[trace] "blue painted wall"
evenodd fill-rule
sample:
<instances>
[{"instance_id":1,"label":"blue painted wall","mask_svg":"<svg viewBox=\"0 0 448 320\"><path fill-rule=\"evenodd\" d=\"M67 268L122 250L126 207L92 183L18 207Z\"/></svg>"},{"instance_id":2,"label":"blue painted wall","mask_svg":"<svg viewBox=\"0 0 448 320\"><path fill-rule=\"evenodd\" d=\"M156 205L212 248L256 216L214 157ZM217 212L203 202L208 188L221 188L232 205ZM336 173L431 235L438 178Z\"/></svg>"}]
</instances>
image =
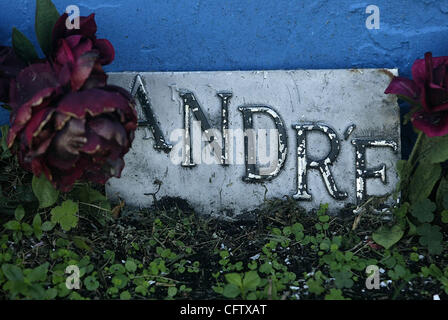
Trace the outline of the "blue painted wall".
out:
<instances>
[{"instance_id":1,"label":"blue painted wall","mask_svg":"<svg viewBox=\"0 0 448 320\"><path fill-rule=\"evenodd\" d=\"M227 70L320 68L342 68L397 67L402 75L409 76L412 63L417 58L421 58L426 51L432 51L434 55L448 55L448 0L373 0L366 2L347 0L328 0L306 1L283 0L163 0L53 0L61 14L69 4L78 5L83 16L95 12L98 26L98 36L110 39L116 50L116 60L105 70L110 71L136 70L141 71ZM35 0L0 0L0 43L6 45L11 44L11 29L14 25L36 43L34 32ZM380 30L368 30L365 26L366 15L365 10L370 3L380 7ZM3 111L0 115L0 124L7 122L7 114Z\"/></svg>"}]
</instances>

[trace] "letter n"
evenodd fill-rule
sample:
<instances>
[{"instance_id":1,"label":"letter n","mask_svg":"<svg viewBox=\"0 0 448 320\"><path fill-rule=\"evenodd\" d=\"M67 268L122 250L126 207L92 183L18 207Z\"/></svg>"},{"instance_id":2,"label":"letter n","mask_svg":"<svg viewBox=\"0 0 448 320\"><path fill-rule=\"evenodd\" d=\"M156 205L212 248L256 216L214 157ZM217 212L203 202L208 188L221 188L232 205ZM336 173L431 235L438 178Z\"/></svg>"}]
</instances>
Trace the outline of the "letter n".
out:
<instances>
[{"instance_id":1,"label":"letter n","mask_svg":"<svg viewBox=\"0 0 448 320\"><path fill-rule=\"evenodd\" d=\"M216 137L212 134L216 131L211 128L209 122L196 98L192 92L183 89L179 94L183 102L184 110L184 155L181 165L185 167L193 167L195 164L192 158L193 149L191 145L190 124L190 110L196 120L200 122L201 130L205 135L207 140L213 148L214 155L218 163L224 165L228 165L228 155L226 147L228 140L228 105L233 93L227 92L218 92L217 95L221 100L221 114L222 148L218 143Z\"/></svg>"}]
</instances>

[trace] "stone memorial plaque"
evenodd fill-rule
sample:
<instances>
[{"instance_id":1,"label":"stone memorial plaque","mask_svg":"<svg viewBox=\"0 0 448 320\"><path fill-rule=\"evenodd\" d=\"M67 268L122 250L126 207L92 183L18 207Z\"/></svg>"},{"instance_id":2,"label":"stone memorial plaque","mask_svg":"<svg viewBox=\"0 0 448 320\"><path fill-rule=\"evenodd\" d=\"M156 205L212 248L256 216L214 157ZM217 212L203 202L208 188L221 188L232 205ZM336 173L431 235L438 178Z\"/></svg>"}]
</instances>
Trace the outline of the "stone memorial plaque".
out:
<instances>
[{"instance_id":1,"label":"stone memorial plaque","mask_svg":"<svg viewBox=\"0 0 448 320\"><path fill-rule=\"evenodd\" d=\"M139 124L131 150L125 157L126 165L120 179L113 178L106 184L106 190L111 199L122 198L130 205L148 206L165 197L177 197L187 200L199 213L228 216L240 214L254 209L266 199L277 197L292 196L306 208L316 208L322 203L329 203L331 209L341 208L348 203L359 204L373 195L383 195L393 192L398 179L395 165L400 156L400 136L399 109L395 96L383 94L393 75L397 75L397 69L352 69L348 70L302 70L207 72L126 72L109 74L110 83L129 88L136 99Z\"/></svg>"}]
</instances>

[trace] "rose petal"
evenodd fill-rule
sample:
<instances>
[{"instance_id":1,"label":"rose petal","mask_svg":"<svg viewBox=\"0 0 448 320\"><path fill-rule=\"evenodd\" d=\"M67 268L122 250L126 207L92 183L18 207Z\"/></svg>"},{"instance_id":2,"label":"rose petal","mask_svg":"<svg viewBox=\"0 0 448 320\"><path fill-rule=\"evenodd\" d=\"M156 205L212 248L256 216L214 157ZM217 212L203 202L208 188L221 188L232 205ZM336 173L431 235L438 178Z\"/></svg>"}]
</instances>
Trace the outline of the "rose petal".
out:
<instances>
[{"instance_id":1,"label":"rose petal","mask_svg":"<svg viewBox=\"0 0 448 320\"><path fill-rule=\"evenodd\" d=\"M95 20L95 14L93 13L86 17L85 16L81 17L80 18L80 28L76 34L80 34L87 37L92 37L96 34L97 30L97 26ZM71 30L75 30L77 29L73 29Z\"/></svg>"},{"instance_id":2,"label":"rose petal","mask_svg":"<svg viewBox=\"0 0 448 320\"><path fill-rule=\"evenodd\" d=\"M102 148L103 142L100 136L98 135L88 128L87 129L86 133L87 143L79 150L82 152L89 154L93 154L97 152Z\"/></svg>"},{"instance_id":3,"label":"rose petal","mask_svg":"<svg viewBox=\"0 0 448 320\"><path fill-rule=\"evenodd\" d=\"M53 139L55 135L55 132L50 132L49 130L45 130L41 132L39 136L34 139L33 149L29 151L31 157L35 157L43 155L48 149L50 146Z\"/></svg>"},{"instance_id":4,"label":"rose petal","mask_svg":"<svg viewBox=\"0 0 448 320\"><path fill-rule=\"evenodd\" d=\"M82 41L80 41L78 45L77 45L72 49L76 60L86 53L92 50L93 46L92 42L91 40L87 38L83 38Z\"/></svg>"},{"instance_id":5,"label":"rose petal","mask_svg":"<svg viewBox=\"0 0 448 320\"><path fill-rule=\"evenodd\" d=\"M70 48L72 49L79 45L79 44L84 37L81 35L73 35L69 36L65 37L67 38L63 38L63 40L65 40ZM61 41L62 39L61 40L58 41Z\"/></svg>"},{"instance_id":6,"label":"rose petal","mask_svg":"<svg viewBox=\"0 0 448 320\"><path fill-rule=\"evenodd\" d=\"M31 147L33 138L34 137L38 136L44 127L50 120L55 110L54 108L44 108L35 113L30 120L27 125L25 129L25 136L26 142L30 148Z\"/></svg>"},{"instance_id":7,"label":"rose petal","mask_svg":"<svg viewBox=\"0 0 448 320\"><path fill-rule=\"evenodd\" d=\"M13 110L13 113L11 115L12 124L10 129L8 133L7 141L8 147L11 147L14 142L17 135L24 127L31 118L32 114L32 107L38 106L42 104L47 106L48 101L44 102L44 99L46 99L52 95L55 92L56 88L46 88L39 92L31 99L25 104L19 107L18 110Z\"/></svg>"},{"instance_id":8,"label":"rose petal","mask_svg":"<svg viewBox=\"0 0 448 320\"><path fill-rule=\"evenodd\" d=\"M11 101L11 107L13 108L21 105L36 97L37 93L45 89L52 88L57 88L61 86L58 80L58 76L49 63L46 63L40 63L31 65L22 70L18 75L16 79L16 85L11 89L15 91L14 97L15 99Z\"/></svg>"},{"instance_id":9,"label":"rose petal","mask_svg":"<svg viewBox=\"0 0 448 320\"><path fill-rule=\"evenodd\" d=\"M62 66L54 66L57 68L58 76L58 80L61 86L65 86L70 82L71 72L70 66L67 64Z\"/></svg>"},{"instance_id":10,"label":"rose petal","mask_svg":"<svg viewBox=\"0 0 448 320\"><path fill-rule=\"evenodd\" d=\"M52 38L53 47L56 47L59 39L67 37L73 35L81 35L89 38L94 37L97 30L97 26L95 22L94 15L93 13L86 17L80 17L80 29L66 29L66 19L68 18L68 14L64 12L59 18L53 27Z\"/></svg>"},{"instance_id":11,"label":"rose petal","mask_svg":"<svg viewBox=\"0 0 448 320\"><path fill-rule=\"evenodd\" d=\"M54 174L54 182L56 187L63 192L67 192L71 190L73 188L73 184L82 177L84 173L85 167L77 163L74 167L69 170L59 172L55 171L59 174Z\"/></svg>"},{"instance_id":12,"label":"rose petal","mask_svg":"<svg viewBox=\"0 0 448 320\"><path fill-rule=\"evenodd\" d=\"M446 110L448 109L448 92L446 89L442 88L436 88L434 84L434 86L431 86L431 85L427 87L425 91L426 95L425 101L427 108L424 110L428 110L432 112L436 112Z\"/></svg>"},{"instance_id":13,"label":"rose petal","mask_svg":"<svg viewBox=\"0 0 448 320\"><path fill-rule=\"evenodd\" d=\"M52 149L59 159L68 160L72 160L78 156L79 152L82 147L87 141L85 134L86 131L85 126L85 119L81 119L71 118L65 125L63 129L58 132L53 141Z\"/></svg>"},{"instance_id":14,"label":"rose petal","mask_svg":"<svg viewBox=\"0 0 448 320\"><path fill-rule=\"evenodd\" d=\"M84 173L83 178L86 180L92 181L92 182L101 184L105 184L110 177L109 173L105 171L102 167L97 165L92 164L87 167L88 168Z\"/></svg>"},{"instance_id":15,"label":"rose petal","mask_svg":"<svg viewBox=\"0 0 448 320\"><path fill-rule=\"evenodd\" d=\"M52 32L52 40L53 48L57 47L58 40L64 37L65 32L67 31L66 26L66 19L68 18L68 14L64 13L59 17L54 26Z\"/></svg>"},{"instance_id":16,"label":"rose petal","mask_svg":"<svg viewBox=\"0 0 448 320\"><path fill-rule=\"evenodd\" d=\"M68 64L73 64L75 60L74 56L72 52L72 48L70 47L65 39L61 39L59 43L59 46L57 50L56 56L56 60L59 64L63 65Z\"/></svg>"},{"instance_id":17,"label":"rose petal","mask_svg":"<svg viewBox=\"0 0 448 320\"><path fill-rule=\"evenodd\" d=\"M104 113L113 112L117 110L122 110L129 118L133 118L134 109L130 107L129 102L121 93L114 91L104 90L106 87L100 89L96 88L76 92L72 92L64 96L59 103L57 108L58 112L78 118L85 118L87 114L94 116Z\"/></svg>"},{"instance_id":18,"label":"rose petal","mask_svg":"<svg viewBox=\"0 0 448 320\"><path fill-rule=\"evenodd\" d=\"M61 170L70 170L74 168L79 157L78 156L74 156L71 158L64 158L59 157L59 155L54 153L50 151L54 149L51 149L47 154L47 163L51 166Z\"/></svg>"},{"instance_id":19,"label":"rose petal","mask_svg":"<svg viewBox=\"0 0 448 320\"><path fill-rule=\"evenodd\" d=\"M39 177L42 173L44 173L48 180L51 182L53 181L53 176L50 169L48 168L41 157L37 158L34 158L31 163L31 171L32 171L34 175Z\"/></svg>"},{"instance_id":20,"label":"rose petal","mask_svg":"<svg viewBox=\"0 0 448 320\"><path fill-rule=\"evenodd\" d=\"M94 66L92 71L90 75L83 85L83 89L85 90L95 88L102 87L106 86L108 77L104 71L103 71L101 66L97 61Z\"/></svg>"},{"instance_id":21,"label":"rose petal","mask_svg":"<svg viewBox=\"0 0 448 320\"><path fill-rule=\"evenodd\" d=\"M448 112L434 113L428 113L423 111L419 111L414 113L411 120L412 120L414 126L418 129L423 131L428 137L443 136L448 134Z\"/></svg>"},{"instance_id":22,"label":"rose petal","mask_svg":"<svg viewBox=\"0 0 448 320\"><path fill-rule=\"evenodd\" d=\"M100 53L100 57L99 61L102 65L106 65L111 63L114 60L115 54L114 48L108 39L97 39L94 44L97 49Z\"/></svg>"},{"instance_id":23,"label":"rose petal","mask_svg":"<svg viewBox=\"0 0 448 320\"><path fill-rule=\"evenodd\" d=\"M88 78L94 66L98 56L98 53L94 51L91 51L84 54L78 59L77 59L72 71L71 80L71 85L72 91L76 91L80 89Z\"/></svg>"},{"instance_id":24,"label":"rose petal","mask_svg":"<svg viewBox=\"0 0 448 320\"><path fill-rule=\"evenodd\" d=\"M424 85L433 78L433 69L436 69L443 65L448 64L448 56L432 57L431 52L427 52L424 59L417 59L414 63L412 67L412 77L419 87Z\"/></svg>"},{"instance_id":25,"label":"rose petal","mask_svg":"<svg viewBox=\"0 0 448 320\"><path fill-rule=\"evenodd\" d=\"M97 117L88 122L88 126L97 134L107 140L114 140L119 145L123 147L127 147L128 143L127 136L126 132L121 123L117 121L113 121L107 118L103 117Z\"/></svg>"},{"instance_id":26,"label":"rose petal","mask_svg":"<svg viewBox=\"0 0 448 320\"><path fill-rule=\"evenodd\" d=\"M445 65L441 65L439 66L433 70L433 83L430 84L438 87L442 89L445 84L446 80L446 70L447 66Z\"/></svg>"},{"instance_id":27,"label":"rose petal","mask_svg":"<svg viewBox=\"0 0 448 320\"><path fill-rule=\"evenodd\" d=\"M402 95L408 97L413 100L418 100L418 99L420 95L420 90L416 83L412 80L402 77L394 77L393 79L385 91L386 94L395 94Z\"/></svg>"}]
</instances>

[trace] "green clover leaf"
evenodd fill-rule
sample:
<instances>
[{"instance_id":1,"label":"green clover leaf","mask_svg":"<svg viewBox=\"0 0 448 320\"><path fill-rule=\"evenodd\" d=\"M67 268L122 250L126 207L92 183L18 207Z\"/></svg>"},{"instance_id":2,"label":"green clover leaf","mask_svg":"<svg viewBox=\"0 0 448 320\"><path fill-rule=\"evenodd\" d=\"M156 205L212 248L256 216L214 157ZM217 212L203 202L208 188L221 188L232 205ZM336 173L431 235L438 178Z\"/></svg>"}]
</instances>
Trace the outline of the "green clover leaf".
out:
<instances>
[{"instance_id":1,"label":"green clover leaf","mask_svg":"<svg viewBox=\"0 0 448 320\"><path fill-rule=\"evenodd\" d=\"M441 244L443 237L442 233L440 232L441 228L437 226L426 223L417 228L417 233L422 237L418 240L420 244L428 247L429 254L440 254L442 251L442 244Z\"/></svg>"},{"instance_id":2,"label":"green clover leaf","mask_svg":"<svg viewBox=\"0 0 448 320\"><path fill-rule=\"evenodd\" d=\"M418 219L421 223L429 222L433 221L434 217L434 211L436 210L436 206L433 202L426 198L426 199L421 200L416 203L412 205L411 210L412 215Z\"/></svg>"},{"instance_id":3,"label":"green clover leaf","mask_svg":"<svg viewBox=\"0 0 448 320\"><path fill-rule=\"evenodd\" d=\"M407 272L407 270L401 265L397 264L394 269L388 271L388 275L390 276L392 280L399 280L400 278L404 278Z\"/></svg>"},{"instance_id":4,"label":"green clover leaf","mask_svg":"<svg viewBox=\"0 0 448 320\"><path fill-rule=\"evenodd\" d=\"M306 283L309 288L309 292L319 295L325 291L325 290L322 285L322 280L320 279L310 279L306 281Z\"/></svg>"},{"instance_id":5,"label":"green clover leaf","mask_svg":"<svg viewBox=\"0 0 448 320\"><path fill-rule=\"evenodd\" d=\"M130 295L129 291L125 290L127 291L123 291L120 295L120 299L123 300L130 300L131 298L131 293Z\"/></svg>"},{"instance_id":6,"label":"green clover leaf","mask_svg":"<svg viewBox=\"0 0 448 320\"><path fill-rule=\"evenodd\" d=\"M343 297L342 292L340 289L333 289L335 288L329 290L331 291L325 296L325 300L350 300L350 299Z\"/></svg>"},{"instance_id":7,"label":"green clover leaf","mask_svg":"<svg viewBox=\"0 0 448 320\"><path fill-rule=\"evenodd\" d=\"M112 278L112 282L116 288L117 287L119 289L125 288L129 281L129 278L122 274L117 274Z\"/></svg>"},{"instance_id":8,"label":"green clover leaf","mask_svg":"<svg viewBox=\"0 0 448 320\"><path fill-rule=\"evenodd\" d=\"M441 217L441 221L444 223L448 223L448 210L444 210L443 212L442 210Z\"/></svg>"},{"instance_id":9,"label":"green clover leaf","mask_svg":"<svg viewBox=\"0 0 448 320\"><path fill-rule=\"evenodd\" d=\"M125 264L125 267L127 271L132 273L136 271L137 270L137 266L136 263L132 260L127 260Z\"/></svg>"},{"instance_id":10,"label":"green clover leaf","mask_svg":"<svg viewBox=\"0 0 448 320\"><path fill-rule=\"evenodd\" d=\"M342 271L338 272L334 272L333 275L333 276L335 279L335 284L338 289L346 288L350 288L352 287L354 283L351 277L351 273L347 271Z\"/></svg>"},{"instance_id":11,"label":"green clover leaf","mask_svg":"<svg viewBox=\"0 0 448 320\"><path fill-rule=\"evenodd\" d=\"M70 200L65 200L61 205L56 207L51 210L51 222L55 224L59 223L64 231L68 231L72 228L76 226L78 222L77 211L78 213L78 204Z\"/></svg>"},{"instance_id":12,"label":"green clover leaf","mask_svg":"<svg viewBox=\"0 0 448 320\"><path fill-rule=\"evenodd\" d=\"M99 286L99 283L94 276L89 276L85 278L84 283L85 286L87 290L91 291L95 291Z\"/></svg>"},{"instance_id":13,"label":"green clover leaf","mask_svg":"<svg viewBox=\"0 0 448 320\"><path fill-rule=\"evenodd\" d=\"M173 297L177 294L178 290L176 287L169 287L168 290L168 295L169 297Z\"/></svg>"}]
</instances>

